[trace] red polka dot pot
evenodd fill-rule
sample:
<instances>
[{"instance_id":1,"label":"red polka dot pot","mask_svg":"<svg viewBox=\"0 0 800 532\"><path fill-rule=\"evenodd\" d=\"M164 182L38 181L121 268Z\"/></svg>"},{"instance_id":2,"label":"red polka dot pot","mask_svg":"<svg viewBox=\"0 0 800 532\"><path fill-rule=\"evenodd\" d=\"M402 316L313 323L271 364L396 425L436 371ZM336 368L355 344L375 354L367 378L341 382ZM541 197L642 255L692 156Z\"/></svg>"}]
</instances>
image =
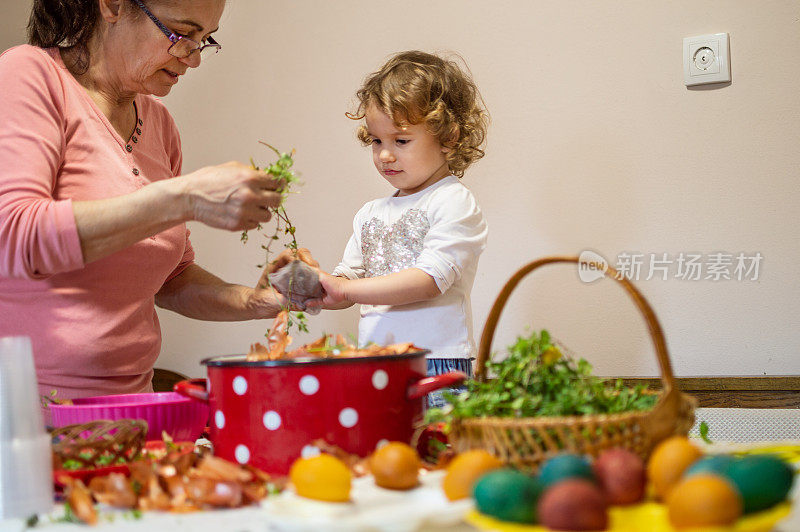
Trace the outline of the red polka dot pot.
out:
<instances>
[{"instance_id":1,"label":"red polka dot pot","mask_svg":"<svg viewBox=\"0 0 800 532\"><path fill-rule=\"evenodd\" d=\"M208 378L180 382L175 387L176 392L210 405L210 436L216 456L243 464L250 464L271 474L286 475L295 458L320 453L312 442L322 439L351 453L366 456L384 441L411 441L415 422L421 419L426 393L461 383L467 376L459 371L427 378L425 356L428 351L407 354L354 358L302 359L250 362L242 355L209 358L201 362L208 367Z\"/></svg>"}]
</instances>

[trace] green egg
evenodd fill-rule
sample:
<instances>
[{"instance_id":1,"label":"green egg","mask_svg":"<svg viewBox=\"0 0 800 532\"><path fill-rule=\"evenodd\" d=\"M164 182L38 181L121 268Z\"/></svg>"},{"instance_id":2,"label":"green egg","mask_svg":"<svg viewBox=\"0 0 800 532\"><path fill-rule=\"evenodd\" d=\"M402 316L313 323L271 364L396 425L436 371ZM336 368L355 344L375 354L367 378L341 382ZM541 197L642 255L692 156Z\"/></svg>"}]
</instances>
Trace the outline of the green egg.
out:
<instances>
[{"instance_id":1,"label":"green egg","mask_svg":"<svg viewBox=\"0 0 800 532\"><path fill-rule=\"evenodd\" d=\"M794 472L790 465L775 456L769 455L750 455L734 460L722 473L733 482L743 498L745 513L757 512L771 507L785 499L790 491L794 477Z\"/></svg>"},{"instance_id":2,"label":"green egg","mask_svg":"<svg viewBox=\"0 0 800 532\"><path fill-rule=\"evenodd\" d=\"M705 473L724 474L724 471L737 459L732 456L724 454L717 454L703 457L693 463L683 474L684 478L687 478L696 474Z\"/></svg>"},{"instance_id":3,"label":"green egg","mask_svg":"<svg viewBox=\"0 0 800 532\"><path fill-rule=\"evenodd\" d=\"M594 482L595 480L591 465L588 459L580 455L565 453L556 456L546 461L542 466L539 472L538 479L542 488L546 488L563 480L574 478L582 478Z\"/></svg>"},{"instance_id":4,"label":"green egg","mask_svg":"<svg viewBox=\"0 0 800 532\"><path fill-rule=\"evenodd\" d=\"M535 478L513 469L506 468L489 472L480 478L473 488L473 494L478 511L486 515L505 521L524 523L534 523L538 522L537 509L538 500L543 490Z\"/></svg>"}]
</instances>

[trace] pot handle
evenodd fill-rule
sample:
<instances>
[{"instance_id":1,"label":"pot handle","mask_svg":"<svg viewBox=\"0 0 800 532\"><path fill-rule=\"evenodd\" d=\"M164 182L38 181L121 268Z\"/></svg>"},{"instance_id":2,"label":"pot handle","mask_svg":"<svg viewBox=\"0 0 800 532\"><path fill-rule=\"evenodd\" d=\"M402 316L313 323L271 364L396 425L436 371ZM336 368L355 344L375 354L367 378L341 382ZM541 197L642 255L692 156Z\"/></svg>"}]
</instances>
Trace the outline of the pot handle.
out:
<instances>
[{"instance_id":1,"label":"pot handle","mask_svg":"<svg viewBox=\"0 0 800 532\"><path fill-rule=\"evenodd\" d=\"M202 378L198 378L194 379L184 380L174 384L173 391L179 394L190 398L200 402L207 403L209 402L209 393L206 387L206 379Z\"/></svg>"},{"instance_id":2,"label":"pot handle","mask_svg":"<svg viewBox=\"0 0 800 532\"><path fill-rule=\"evenodd\" d=\"M453 371L443 374L422 378L410 384L407 390L407 399L417 399L423 397L431 392L442 388L449 387L460 384L469 378L465 373L458 371Z\"/></svg>"}]
</instances>

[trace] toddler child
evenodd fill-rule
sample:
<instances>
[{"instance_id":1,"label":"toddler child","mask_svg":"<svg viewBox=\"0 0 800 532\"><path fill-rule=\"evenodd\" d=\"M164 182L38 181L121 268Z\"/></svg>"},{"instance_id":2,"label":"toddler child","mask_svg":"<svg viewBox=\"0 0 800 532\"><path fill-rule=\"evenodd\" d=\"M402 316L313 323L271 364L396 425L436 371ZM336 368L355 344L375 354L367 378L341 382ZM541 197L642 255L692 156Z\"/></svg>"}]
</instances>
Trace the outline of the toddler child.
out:
<instances>
[{"instance_id":1,"label":"toddler child","mask_svg":"<svg viewBox=\"0 0 800 532\"><path fill-rule=\"evenodd\" d=\"M431 351L426 362L429 376L457 369L472 377L472 363L475 353L470 295L480 255L487 241L487 225L472 193L459 181L468 167L485 154L481 147L486 135L488 116L473 80L454 62L419 50L398 53L368 78L357 92L358 106L355 114L347 113L348 118L365 121L358 129L358 138L372 149L373 162L380 175L397 189L391 196L369 201L354 217L354 232L346 247L342 261L330 275L322 273L320 281L327 294L323 303L326 308L343 308L360 303L359 345L409 342ZM441 393L429 396L429 406L442 406Z\"/></svg>"}]
</instances>

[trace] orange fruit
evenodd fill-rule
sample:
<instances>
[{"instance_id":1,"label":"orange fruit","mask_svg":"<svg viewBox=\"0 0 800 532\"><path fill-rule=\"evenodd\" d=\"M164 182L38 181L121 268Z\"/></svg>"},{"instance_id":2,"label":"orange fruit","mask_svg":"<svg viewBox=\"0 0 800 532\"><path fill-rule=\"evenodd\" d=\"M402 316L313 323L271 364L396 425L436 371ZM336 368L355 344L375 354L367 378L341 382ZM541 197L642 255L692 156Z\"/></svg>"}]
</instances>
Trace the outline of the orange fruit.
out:
<instances>
[{"instance_id":1,"label":"orange fruit","mask_svg":"<svg viewBox=\"0 0 800 532\"><path fill-rule=\"evenodd\" d=\"M708 473L702 473L690 477L677 484L667 497L667 505L669 520L674 527L680 529L684 528L726 526L732 525L743 514L743 503L742 498L732 484L722 477Z\"/></svg>"},{"instance_id":2,"label":"orange fruit","mask_svg":"<svg viewBox=\"0 0 800 532\"><path fill-rule=\"evenodd\" d=\"M658 444L651 455L647 464L647 476L653 487L656 495L661 500L666 500L670 491L679 481L684 471L693 463L702 456L702 452L684 436L673 436Z\"/></svg>"},{"instance_id":3,"label":"orange fruit","mask_svg":"<svg viewBox=\"0 0 800 532\"><path fill-rule=\"evenodd\" d=\"M502 467L503 463L488 451L481 449L465 451L452 459L447 468L442 485L445 494L449 501L454 501L472 496L472 490L477 480L486 472Z\"/></svg>"},{"instance_id":4,"label":"orange fruit","mask_svg":"<svg viewBox=\"0 0 800 532\"><path fill-rule=\"evenodd\" d=\"M377 449L370 457L369 466L378 486L391 489L409 489L418 485L418 477L421 461L416 451L407 444L400 442L390 442Z\"/></svg>"},{"instance_id":5,"label":"orange fruit","mask_svg":"<svg viewBox=\"0 0 800 532\"><path fill-rule=\"evenodd\" d=\"M292 464L289 474L289 479L293 485L297 494L304 497L323 501L338 502L347 502L350 498L351 483L352 475L350 469L339 459L327 454L321 454L310 458L299 458Z\"/></svg>"}]
</instances>

